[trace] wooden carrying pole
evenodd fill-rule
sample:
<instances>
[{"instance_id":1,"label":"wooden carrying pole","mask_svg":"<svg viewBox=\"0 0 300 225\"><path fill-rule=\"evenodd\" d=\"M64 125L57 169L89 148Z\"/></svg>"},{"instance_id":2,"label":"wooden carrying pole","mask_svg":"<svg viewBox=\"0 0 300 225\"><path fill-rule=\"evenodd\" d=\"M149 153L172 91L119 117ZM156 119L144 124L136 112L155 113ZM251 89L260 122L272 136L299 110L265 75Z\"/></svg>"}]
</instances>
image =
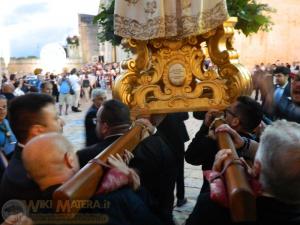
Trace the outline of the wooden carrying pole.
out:
<instances>
[{"instance_id":1,"label":"wooden carrying pole","mask_svg":"<svg viewBox=\"0 0 300 225\"><path fill-rule=\"evenodd\" d=\"M67 205L74 200L89 200L94 194L101 178L103 174L102 166L94 163L89 163L86 165L69 180L62 185L54 192L53 196L54 204L56 211L61 213L70 214L67 216L73 217L81 209L77 207L68 208L62 207L68 200ZM142 139L143 128L142 125L137 124L125 134L105 149L105 150L94 158L99 159L104 162L107 162L107 160L110 155L118 153L122 155L125 149L129 151L133 151L136 146ZM65 209L70 210L66 212L62 210Z\"/></svg>"},{"instance_id":2,"label":"wooden carrying pole","mask_svg":"<svg viewBox=\"0 0 300 225\"><path fill-rule=\"evenodd\" d=\"M226 169L225 174L226 185L227 189L229 202L229 207L231 214L232 220L235 222L247 222L256 220L256 204L255 197L249 185L246 175L245 170L242 165L238 164L232 164ZM234 159L238 158L238 156L233 142L229 134L225 132L221 132L217 134L217 138L218 144L220 149L231 149L233 153L232 157L229 157L224 161L224 167ZM217 119L215 122L215 128L225 123L221 119Z\"/></svg>"}]
</instances>

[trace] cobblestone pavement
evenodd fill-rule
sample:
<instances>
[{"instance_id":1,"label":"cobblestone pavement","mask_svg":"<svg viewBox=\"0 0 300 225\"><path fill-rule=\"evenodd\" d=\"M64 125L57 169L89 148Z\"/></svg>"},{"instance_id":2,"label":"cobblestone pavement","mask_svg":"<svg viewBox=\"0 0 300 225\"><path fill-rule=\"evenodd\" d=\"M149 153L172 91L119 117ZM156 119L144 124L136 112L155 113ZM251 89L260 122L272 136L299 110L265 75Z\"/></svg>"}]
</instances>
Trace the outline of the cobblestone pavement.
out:
<instances>
[{"instance_id":1,"label":"cobblestone pavement","mask_svg":"<svg viewBox=\"0 0 300 225\"><path fill-rule=\"evenodd\" d=\"M174 207L174 216L175 220L178 225L184 224L184 222L188 216L191 212L194 206L202 185L202 172L200 167L193 166L185 163L185 186L186 196L188 201L183 207ZM62 116L66 124L64 128L64 135L70 140L73 145L75 150L78 150L84 147L84 139L85 135L84 126L84 117L86 112L91 104L86 102L82 98L81 102L82 106L81 105L82 112L78 113L71 112L66 116ZM190 138L192 139L199 128L202 122L193 118L191 113L190 118L186 121L186 125ZM186 143L186 147L187 146L191 140Z\"/></svg>"}]
</instances>

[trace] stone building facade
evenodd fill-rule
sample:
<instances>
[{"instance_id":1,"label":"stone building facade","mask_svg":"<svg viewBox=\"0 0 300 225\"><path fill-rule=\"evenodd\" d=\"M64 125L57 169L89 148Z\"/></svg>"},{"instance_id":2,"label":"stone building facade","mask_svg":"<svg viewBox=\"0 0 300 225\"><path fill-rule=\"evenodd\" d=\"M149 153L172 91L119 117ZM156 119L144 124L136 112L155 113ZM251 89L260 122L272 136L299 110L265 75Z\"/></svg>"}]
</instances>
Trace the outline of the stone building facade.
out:
<instances>
[{"instance_id":1,"label":"stone building facade","mask_svg":"<svg viewBox=\"0 0 300 225\"><path fill-rule=\"evenodd\" d=\"M79 41L81 48L82 63L89 63L94 61L98 59L99 53L99 47L97 37L98 27L93 22L94 15L80 14L78 15L79 27Z\"/></svg>"},{"instance_id":2,"label":"stone building facade","mask_svg":"<svg viewBox=\"0 0 300 225\"><path fill-rule=\"evenodd\" d=\"M0 65L3 71L1 72L10 73L16 73L20 76L33 73L34 69L39 68L40 66L40 60L38 59L11 59L7 69L4 70L3 63L4 62L0 60ZM70 71L73 68L79 68L82 66L82 62L81 59L67 59L66 64L64 68L66 68ZM46 72L48 71L43 71Z\"/></svg>"},{"instance_id":3,"label":"stone building facade","mask_svg":"<svg viewBox=\"0 0 300 225\"><path fill-rule=\"evenodd\" d=\"M251 68L256 64L263 62L265 63L272 63L278 60L283 63L296 61L300 61L300 43L299 39L300 33L300 19L299 15L300 7L300 0L264 0L260 2L265 2L277 10L276 13L271 14L274 24L272 30L269 32L260 32L246 38L243 34L236 35L234 47L239 51L241 62Z\"/></svg>"},{"instance_id":4,"label":"stone building facade","mask_svg":"<svg viewBox=\"0 0 300 225\"><path fill-rule=\"evenodd\" d=\"M97 36L97 32L101 32L96 24L93 23L94 16L85 14L79 14L79 22L80 54L83 63L88 63L97 61L100 59L99 56L102 56L104 60L104 63L108 63L116 61L118 62L126 58L127 58L128 54L123 51L122 47L118 47L117 46L115 50L112 45L108 42L103 43L99 43ZM100 0L100 4L102 4L101 2Z\"/></svg>"}]
</instances>

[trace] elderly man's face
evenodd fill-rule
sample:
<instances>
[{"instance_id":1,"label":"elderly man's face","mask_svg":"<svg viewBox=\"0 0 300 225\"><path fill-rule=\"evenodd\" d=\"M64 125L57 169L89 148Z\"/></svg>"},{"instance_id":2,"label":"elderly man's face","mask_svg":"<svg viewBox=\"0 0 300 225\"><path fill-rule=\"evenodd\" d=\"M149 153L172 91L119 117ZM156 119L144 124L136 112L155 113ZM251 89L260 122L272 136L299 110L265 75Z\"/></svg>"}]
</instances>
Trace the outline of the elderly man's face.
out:
<instances>
[{"instance_id":1,"label":"elderly man's face","mask_svg":"<svg viewBox=\"0 0 300 225\"><path fill-rule=\"evenodd\" d=\"M104 95L99 95L101 96L96 96L93 100L93 102L96 108L100 108L100 107L105 100L106 100L106 96Z\"/></svg>"},{"instance_id":2,"label":"elderly man's face","mask_svg":"<svg viewBox=\"0 0 300 225\"><path fill-rule=\"evenodd\" d=\"M294 103L300 105L300 74L298 74L298 76L297 74L293 80L292 79L291 86L291 96Z\"/></svg>"}]
</instances>

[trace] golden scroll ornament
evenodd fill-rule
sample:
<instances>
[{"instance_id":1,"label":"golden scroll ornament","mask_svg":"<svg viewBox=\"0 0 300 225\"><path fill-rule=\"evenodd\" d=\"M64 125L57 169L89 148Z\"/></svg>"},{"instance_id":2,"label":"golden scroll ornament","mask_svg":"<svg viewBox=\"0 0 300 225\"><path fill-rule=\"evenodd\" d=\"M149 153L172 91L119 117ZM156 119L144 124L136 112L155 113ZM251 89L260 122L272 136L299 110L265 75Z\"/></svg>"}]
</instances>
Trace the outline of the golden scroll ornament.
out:
<instances>
[{"instance_id":1,"label":"golden scroll ornament","mask_svg":"<svg viewBox=\"0 0 300 225\"><path fill-rule=\"evenodd\" d=\"M205 111L211 109L223 109L235 100L238 96L250 94L252 89L251 77L249 72L243 65L239 63L239 57L232 45L232 40L234 33L234 26L237 21L236 18L231 18L221 26L209 32L202 35L185 38L180 40L163 38L147 41L143 41L131 39L127 39L122 43L134 52L134 58L123 62L122 67L126 72L117 78L113 90L113 97L119 99L130 107L134 116L141 114L165 113L189 111ZM204 61L206 57L210 58L215 67L206 70L204 67ZM204 52L203 45L207 46L208 57Z\"/></svg>"}]
</instances>

